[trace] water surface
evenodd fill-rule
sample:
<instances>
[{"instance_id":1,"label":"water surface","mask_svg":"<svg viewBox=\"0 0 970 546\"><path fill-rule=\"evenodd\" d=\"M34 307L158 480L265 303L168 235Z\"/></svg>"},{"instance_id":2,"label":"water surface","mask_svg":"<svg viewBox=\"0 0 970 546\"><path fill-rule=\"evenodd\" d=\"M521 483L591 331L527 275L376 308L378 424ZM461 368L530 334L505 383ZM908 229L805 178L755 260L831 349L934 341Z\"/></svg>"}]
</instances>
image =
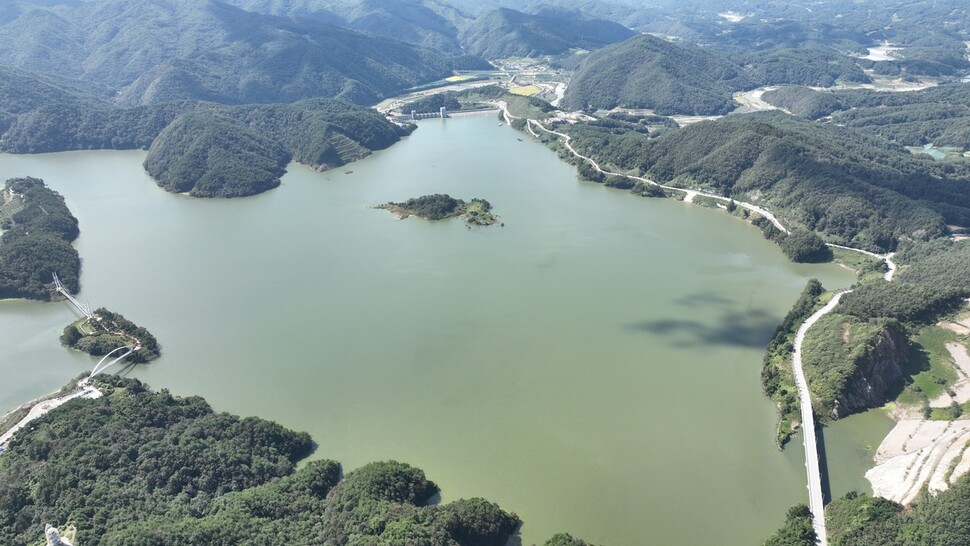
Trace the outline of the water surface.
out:
<instances>
[{"instance_id":1,"label":"water surface","mask_svg":"<svg viewBox=\"0 0 970 546\"><path fill-rule=\"evenodd\" d=\"M163 346L164 358L133 373L154 387L206 397L217 410L261 416L312 434L320 445L317 456L340 460L348 470L372 460L397 459L422 467L442 487L444 500L482 495L523 517L523 544L540 543L559 530L607 545L756 545L779 526L789 505L807 500L801 448L778 452L773 444L776 413L760 391L759 374L765 342L811 276L830 286L848 286L852 277L839 267L790 264L756 229L721 212L670 200L650 200L576 180L575 170L546 149L489 117L428 121L403 142L337 172L320 173L292 164L280 188L250 199L198 200L163 192L141 170L144 152L84 152L28 156L0 156L0 177L38 175L63 194L81 223L82 297L122 313L153 331ZM0 306L0 406L10 407L61 385L94 362L58 347L57 334L75 316L66 304L3 302ZM469 230L460 222L403 221L371 205L436 192L489 199L506 226Z\"/></svg>"}]
</instances>

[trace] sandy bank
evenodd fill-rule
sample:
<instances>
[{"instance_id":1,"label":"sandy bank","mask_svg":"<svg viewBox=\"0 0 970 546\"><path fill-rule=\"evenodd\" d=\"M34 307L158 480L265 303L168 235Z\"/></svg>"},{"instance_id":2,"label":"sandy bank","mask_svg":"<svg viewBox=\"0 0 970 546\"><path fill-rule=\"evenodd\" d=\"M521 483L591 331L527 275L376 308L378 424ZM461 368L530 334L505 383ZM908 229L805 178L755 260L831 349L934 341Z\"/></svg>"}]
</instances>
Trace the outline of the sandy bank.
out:
<instances>
[{"instance_id":1,"label":"sandy bank","mask_svg":"<svg viewBox=\"0 0 970 546\"><path fill-rule=\"evenodd\" d=\"M970 420L947 421L933 421L906 419L900 421L879 446L875 458L877 465L865 474L872 485L874 494L906 505L915 499L924 485L928 484L930 491L934 492L946 489L955 480L970 469L970 452L966 449L970 441Z\"/></svg>"}]
</instances>

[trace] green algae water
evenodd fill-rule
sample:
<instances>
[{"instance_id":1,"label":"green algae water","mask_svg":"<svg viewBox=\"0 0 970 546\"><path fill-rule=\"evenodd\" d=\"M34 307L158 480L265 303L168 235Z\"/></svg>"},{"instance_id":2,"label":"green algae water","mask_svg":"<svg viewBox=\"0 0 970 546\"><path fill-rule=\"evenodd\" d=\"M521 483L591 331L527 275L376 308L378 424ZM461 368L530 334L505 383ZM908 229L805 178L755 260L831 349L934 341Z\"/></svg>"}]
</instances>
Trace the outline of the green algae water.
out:
<instances>
[{"instance_id":1,"label":"green algae water","mask_svg":"<svg viewBox=\"0 0 970 546\"><path fill-rule=\"evenodd\" d=\"M554 153L489 117L426 121L405 141L341 170L322 173L294 164L277 190L239 200L198 200L161 191L142 170L143 152L90 152L0 157L0 177L37 176L65 196L83 231L76 244L83 261L81 298L117 311L151 330L163 345L163 358L131 373L156 388L204 396L217 410L264 417L310 433L320 444L315 457L339 459L347 471L369 461L395 459L419 466L441 486L444 500L480 495L523 518L522 544L534 544L562 530L602 545L757 545L779 526L789 505L807 500L801 445L782 453L774 447L775 412L760 390L759 373L765 343L811 276L832 287L849 285L853 276L839 267L792 264L753 227L722 212L670 200L649 200L581 181ZM54 389L96 362L58 346L59 331L76 316L67 303L0 302L0 406L9 408ZM371 206L431 193L489 200L505 226L469 229L460 221L401 220Z\"/></svg>"}]
</instances>

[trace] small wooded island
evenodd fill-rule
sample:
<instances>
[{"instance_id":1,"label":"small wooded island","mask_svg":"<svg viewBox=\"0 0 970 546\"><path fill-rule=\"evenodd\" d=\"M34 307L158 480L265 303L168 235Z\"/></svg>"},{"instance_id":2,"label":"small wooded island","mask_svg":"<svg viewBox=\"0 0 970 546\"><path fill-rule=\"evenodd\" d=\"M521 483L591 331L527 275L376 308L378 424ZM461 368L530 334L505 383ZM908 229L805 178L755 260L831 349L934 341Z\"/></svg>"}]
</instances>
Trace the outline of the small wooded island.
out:
<instances>
[{"instance_id":1,"label":"small wooded island","mask_svg":"<svg viewBox=\"0 0 970 546\"><path fill-rule=\"evenodd\" d=\"M158 358L160 354L160 347L155 337L145 328L137 325L120 314L112 312L104 308L99 308L92 313L93 319L85 317L68 325L60 338L61 343L66 346L96 356L103 356L119 348L127 346L136 347L124 360L131 363L143 363ZM119 351L118 356L123 355L124 351Z\"/></svg>"},{"instance_id":2,"label":"small wooded island","mask_svg":"<svg viewBox=\"0 0 970 546\"><path fill-rule=\"evenodd\" d=\"M464 219L469 226L486 226L498 223L498 217L491 212L491 204L483 199L475 198L467 202L460 199L456 199L446 194L434 194L412 198L400 203L389 202L375 207L381 209L388 210L403 219L413 215L430 220L438 220L457 217Z\"/></svg>"}]
</instances>

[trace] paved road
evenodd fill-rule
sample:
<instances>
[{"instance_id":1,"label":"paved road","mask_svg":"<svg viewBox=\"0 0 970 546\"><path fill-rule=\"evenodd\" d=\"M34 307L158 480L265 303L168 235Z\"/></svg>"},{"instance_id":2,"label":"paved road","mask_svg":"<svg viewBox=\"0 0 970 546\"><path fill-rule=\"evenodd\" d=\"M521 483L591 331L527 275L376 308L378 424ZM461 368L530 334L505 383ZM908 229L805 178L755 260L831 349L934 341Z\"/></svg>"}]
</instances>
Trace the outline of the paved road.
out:
<instances>
[{"instance_id":1,"label":"paved road","mask_svg":"<svg viewBox=\"0 0 970 546\"><path fill-rule=\"evenodd\" d=\"M838 293L821 309L809 317L799 328L796 333L792 358L793 368L800 404L809 493L809 506L813 515L813 524L821 546L827 546L827 535L824 520L824 501L822 493L821 478L814 415L810 393L802 364L802 347L806 333L820 318L833 310L847 291Z\"/></svg>"},{"instance_id":2,"label":"paved road","mask_svg":"<svg viewBox=\"0 0 970 546\"><path fill-rule=\"evenodd\" d=\"M571 137L567 134L552 130L547 128L535 120L528 119L528 124L535 126L544 131L562 138L564 144L569 151L578 158L584 160L600 173L628 178L673 191L684 192L691 201L698 195L722 201L727 203L732 200L727 197L698 190L684 188L665 185L647 178L604 170L595 160L581 154L571 146ZM736 201L736 205L762 215L770 221L782 232L788 234L789 230L769 211L751 203ZM509 112L501 106L508 120Z\"/></svg>"},{"instance_id":3,"label":"paved road","mask_svg":"<svg viewBox=\"0 0 970 546\"><path fill-rule=\"evenodd\" d=\"M29 423L70 400L81 397L94 399L99 397L103 394L93 386L87 385L81 389L59 398L50 399L36 404L22 420L0 436L0 446L5 446L12 437Z\"/></svg>"}]
</instances>

